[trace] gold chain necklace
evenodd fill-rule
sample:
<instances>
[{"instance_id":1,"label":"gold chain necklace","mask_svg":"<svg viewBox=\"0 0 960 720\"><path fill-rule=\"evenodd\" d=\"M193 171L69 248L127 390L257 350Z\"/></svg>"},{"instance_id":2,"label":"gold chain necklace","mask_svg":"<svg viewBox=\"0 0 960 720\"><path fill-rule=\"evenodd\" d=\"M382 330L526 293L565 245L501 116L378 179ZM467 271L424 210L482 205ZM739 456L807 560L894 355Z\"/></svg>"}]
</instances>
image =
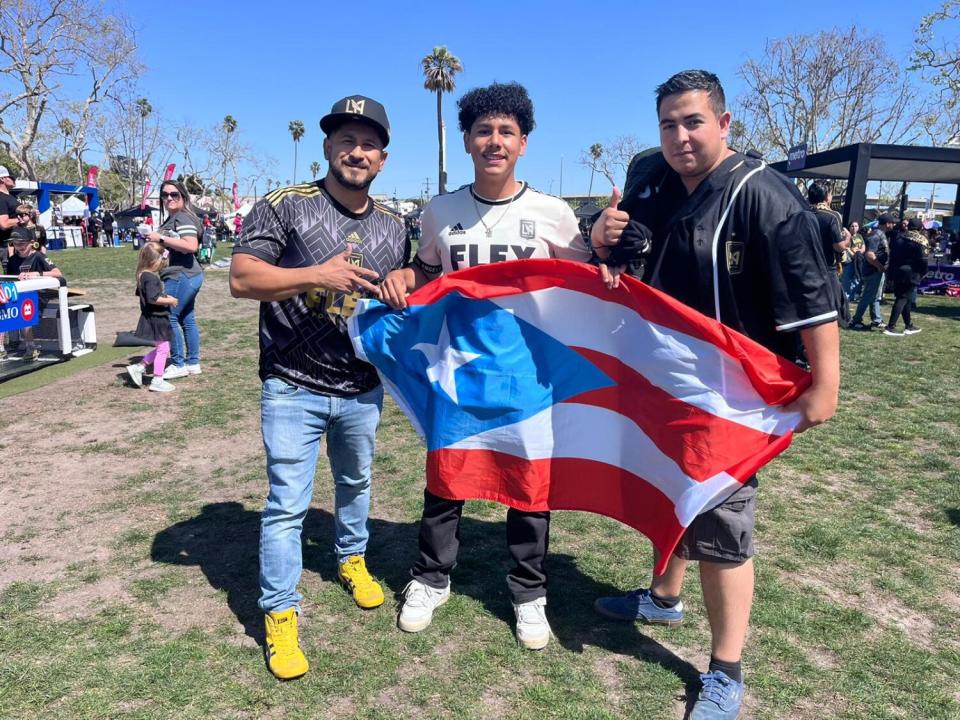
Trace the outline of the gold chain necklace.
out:
<instances>
[{"instance_id":1,"label":"gold chain necklace","mask_svg":"<svg viewBox=\"0 0 960 720\"><path fill-rule=\"evenodd\" d=\"M479 208L473 186L471 186L471 197L479 220L485 230L485 234L487 238L491 238L493 234L493 230L504 218L509 211L510 207L523 188L512 196L505 210L495 222L488 226L485 222Z\"/></svg>"}]
</instances>

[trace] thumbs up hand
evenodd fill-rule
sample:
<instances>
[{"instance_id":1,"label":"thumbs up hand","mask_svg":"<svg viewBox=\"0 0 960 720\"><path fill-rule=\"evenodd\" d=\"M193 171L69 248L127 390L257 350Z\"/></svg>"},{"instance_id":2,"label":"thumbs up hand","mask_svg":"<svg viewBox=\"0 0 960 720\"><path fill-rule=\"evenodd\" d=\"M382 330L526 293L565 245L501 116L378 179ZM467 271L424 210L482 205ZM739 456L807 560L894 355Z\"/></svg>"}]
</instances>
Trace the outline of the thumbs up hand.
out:
<instances>
[{"instance_id":1,"label":"thumbs up hand","mask_svg":"<svg viewBox=\"0 0 960 720\"><path fill-rule=\"evenodd\" d=\"M629 216L626 212L619 210L619 205L622 195L620 190L615 185L612 190L610 205L603 210L591 230L591 244L594 250L601 259L605 259L609 253L609 248L617 244L629 221Z\"/></svg>"}]
</instances>

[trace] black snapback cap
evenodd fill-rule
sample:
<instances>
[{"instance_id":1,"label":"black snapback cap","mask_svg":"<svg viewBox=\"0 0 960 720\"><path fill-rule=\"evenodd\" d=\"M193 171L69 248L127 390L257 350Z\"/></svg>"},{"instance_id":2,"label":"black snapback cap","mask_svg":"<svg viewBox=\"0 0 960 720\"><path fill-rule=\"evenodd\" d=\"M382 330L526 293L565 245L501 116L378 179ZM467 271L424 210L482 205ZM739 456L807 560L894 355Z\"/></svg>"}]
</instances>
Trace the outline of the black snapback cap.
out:
<instances>
[{"instance_id":1,"label":"black snapback cap","mask_svg":"<svg viewBox=\"0 0 960 720\"><path fill-rule=\"evenodd\" d=\"M320 126L326 135L330 135L338 127L345 122L353 121L362 122L370 125L376 129L381 137L384 147L388 145L390 138L390 125L383 105L373 99L360 95L352 95L339 100L332 106L331 111L320 120Z\"/></svg>"}]
</instances>

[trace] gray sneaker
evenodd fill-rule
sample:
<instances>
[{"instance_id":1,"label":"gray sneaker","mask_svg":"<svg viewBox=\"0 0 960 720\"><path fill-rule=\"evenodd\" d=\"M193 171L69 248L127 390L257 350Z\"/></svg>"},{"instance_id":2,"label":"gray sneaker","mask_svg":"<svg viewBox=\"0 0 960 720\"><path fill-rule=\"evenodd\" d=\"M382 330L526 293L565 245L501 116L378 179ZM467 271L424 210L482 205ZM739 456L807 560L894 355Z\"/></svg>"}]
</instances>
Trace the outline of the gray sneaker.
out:
<instances>
[{"instance_id":1,"label":"gray sneaker","mask_svg":"<svg viewBox=\"0 0 960 720\"><path fill-rule=\"evenodd\" d=\"M165 393L173 391L176 387L161 377L154 377L147 389L151 391Z\"/></svg>"},{"instance_id":2,"label":"gray sneaker","mask_svg":"<svg viewBox=\"0 0 960 720\"><path fill-rule=\"evenodd\" d=\"M143 381L143 375L146 367L141 363L136 363L126 367L126 372L129 377L135 386L142 387Z\"/></svg>"},{"instance_id":3,"label":"gray sneaker","mask_svg":"<svg viewBox=\"0 0 960 720\"><path fill-rule=\"evenodd\" d=\"M403 603L398 620L398 627L403 631L413 633L422 631L431 623L434 610L448 601L450 593L450 583L442 591L431 587L415 579L409 582L403 592Z\"/></svg>"},{"instance_id":4,"label":"gray sneaker","mask_svg":"<svg viewBox=\"0 0 960 720\"><path fill-rule=\"evenodd\" d=\"M186 366L170 365L165 370L164 377L168 379L175 379L185 377L189 374Z\"/></svg>"},{"instance_id":5,"label":"gray sneaker","mask_svg":"<svg viewBox=\"0 0 960 720\"><path fill-rule=\"evenodd\" d=\"M544 648L549 642L552 632L548 621L545 615L546 597L542 597L523 603L513 604L516 617L516 636L519 643L525 648L531 650L539 650Z\"/></svg>"}]
</instances>

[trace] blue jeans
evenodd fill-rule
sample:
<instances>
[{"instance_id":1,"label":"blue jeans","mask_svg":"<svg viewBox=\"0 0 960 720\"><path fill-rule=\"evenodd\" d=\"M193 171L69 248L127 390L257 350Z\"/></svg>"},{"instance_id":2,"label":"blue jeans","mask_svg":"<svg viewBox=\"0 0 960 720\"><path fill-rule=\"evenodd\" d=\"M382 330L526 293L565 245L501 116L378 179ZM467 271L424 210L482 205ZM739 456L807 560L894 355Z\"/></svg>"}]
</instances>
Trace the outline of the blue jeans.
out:
<instances>
[{"instance_id":1,"label":"blue jeans","mask_svg":"<svg viewBox=\"0 0 960 720\"><path fill-rule=\"evenodd\" d=\"M856 273L855 263L852 261L843 265L841 284L848 301L853 301L860 286L861 282Z\"/></svg>"},{"instance_id":2,"label":"blue jeans","mask_svg":"<svg viewBox=\"0 0 960 720\"><path fill-rule=\"evenodd\" d=\"M877 272L864 277L862 294L855 313L851 321L852 325L862 321L863 315L869 305L871 320L873 322L882 322L882 317L880 307L880 302L883 292L885 273Z\"/></svg>"},{"instance_id":3,"label":"blue jeans","mask_svg":"<svg viewBox=\"0 0 960 720\"><path fill-rule=\"evenodd\" d=\"M185 364L199 364L200 337L195 315L195 299L203 283L204 277L203 272L193 277L180 274L165 280L165 293L178 299L178 306L170 308L171 342L171 364L181 366ZM186 359L184 348L184 340L186 344Z\"/></svg>"},{"instance_id":4,"label":"blue jeans","mask_svg":"<svg viewBox=\"0 0 960 720\"><path fill-rule=\"evenodd\" d=\"M321 438L327 434L327 453L335 483L335 550L339 563L354 555L364 555L368 539L368 520L375 439L383 402L383 386L357 396L346 398L318 394L272 377L263 382L261 405L262 435L266 453L269 493L261 519L260 555L260 608L265 612L276 612L299 606L302 596L296 590L302 571L301 529L311 501Z\"/></svg>"}]
</instances>

